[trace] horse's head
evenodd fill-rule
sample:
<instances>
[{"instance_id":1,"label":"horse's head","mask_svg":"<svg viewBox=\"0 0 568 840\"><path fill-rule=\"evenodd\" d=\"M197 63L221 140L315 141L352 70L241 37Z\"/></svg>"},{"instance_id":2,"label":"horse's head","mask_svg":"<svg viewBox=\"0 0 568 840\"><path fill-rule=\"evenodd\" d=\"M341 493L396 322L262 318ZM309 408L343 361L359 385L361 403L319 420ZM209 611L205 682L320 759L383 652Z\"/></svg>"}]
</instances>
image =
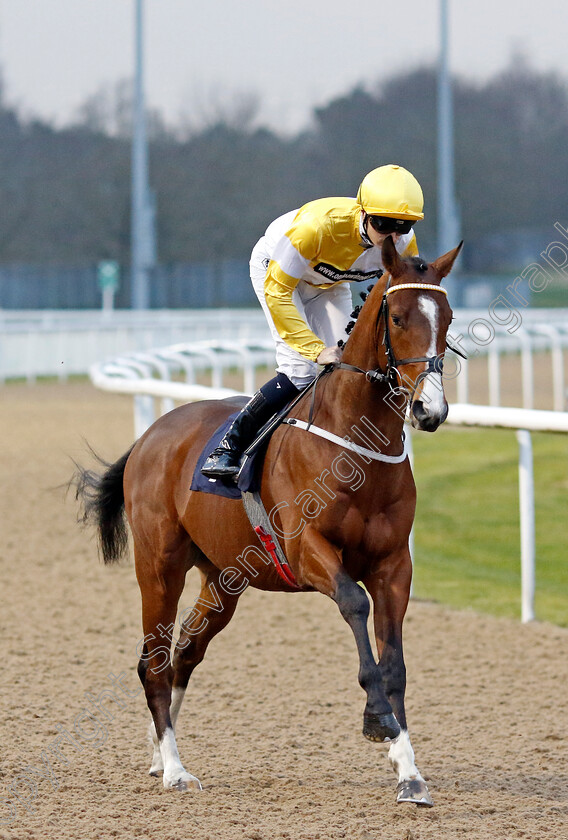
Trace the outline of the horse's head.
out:
<instances>
[{"instance_id":1,"label":"horse's head","mask_svg":"<svg viewBox=\"0 0 568 840\"><path fill-rule=\"evenodd\" d=\"M448 411L442 380L442 365L446 344L447 331L452 319L452 312L445 292L440 285L441 281L450 271L461 249L462 244L429 264L420 258L402 259L396 250L392 238L388 236L382 247L383 264L388 275L381 305L383 324L383 347L390 384L406 391L410 400L411 423L417 429L433 432L446 419Z\"/></svg>"},{"instance_id":2,"label":"horse's head","mask_svg":"<svg viewBox=\"0 0 568 840\"><path fill-rule=\"evenodd\" d=\"M383 281L375 286L357 321L353 326L353 333L345 346L344 365L366 373L368 380L388 385L387 401L400 415L409 399L412 426L427 431L435 431L446 418L448 410L442 383L442 366L446 343L446 335L453 315L445 291L440 285L441 280L449 273L462 247L462 243L456 248L429 264L420 258L401 259L389 235L382 245L382 258L386 273ZM364 370L378 363L377 368Z\"/></svg>"}]
</instances>

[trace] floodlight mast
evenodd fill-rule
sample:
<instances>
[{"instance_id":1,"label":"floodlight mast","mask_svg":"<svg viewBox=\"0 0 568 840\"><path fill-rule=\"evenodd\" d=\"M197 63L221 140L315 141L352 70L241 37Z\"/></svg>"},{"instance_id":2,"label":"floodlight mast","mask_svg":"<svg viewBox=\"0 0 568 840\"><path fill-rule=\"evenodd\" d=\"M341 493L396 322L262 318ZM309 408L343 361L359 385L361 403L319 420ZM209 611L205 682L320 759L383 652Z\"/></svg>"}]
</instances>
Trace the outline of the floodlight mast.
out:
<instances>
[{"instance_id":1,"label":"floodlight mast","mask_svg":"<svg viewBox=\"0 0 568 840\"><path fill-rule=\"evenodd\" d=\"M453 111L451 80L449 68L449 54L448 25L449 21L448 0L440 0L440 48L438 74L438 165L437 169L438 185L438 254L444 254L459 243L460 235L459 209L455 197L454 174Z\"/></svg>"},{"instance_id":2,"label":"floodlight mast","mask_svg":"<svg viewBox=\"0 0 568 840\"><path fill-rule=\"evenodd\" d=\"M152 194L149 187L147 133L144 88L143 21L143 0L135 0L135 64L133 120L131 186L131 305L133 309L148 309L150 304L150 286L152 274L156 263L155 208Z\"/></svg>"}]
</instances>

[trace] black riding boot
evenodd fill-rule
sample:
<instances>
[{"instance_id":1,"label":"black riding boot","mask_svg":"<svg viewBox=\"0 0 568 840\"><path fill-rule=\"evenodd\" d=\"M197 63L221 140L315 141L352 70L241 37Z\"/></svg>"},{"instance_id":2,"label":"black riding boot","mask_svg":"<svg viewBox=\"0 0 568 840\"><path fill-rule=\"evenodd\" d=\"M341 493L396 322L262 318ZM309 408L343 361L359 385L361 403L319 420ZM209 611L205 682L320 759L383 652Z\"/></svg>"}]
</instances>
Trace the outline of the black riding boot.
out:
<instances>
[{"instance_id":1,"label":"black riding boot","mask_svg":"<svg viewBox=\"0 0 568 840\"><path fill-rule=\"evenodd\" d=\"M300 392L284 374L279 373L256 393L237 416L223 438L207 459L201 468L201 472L208 477L233 477L238 473L243 452L253 441L260 428L276 413L284 407Z\"/></svg>"}]
</instances>

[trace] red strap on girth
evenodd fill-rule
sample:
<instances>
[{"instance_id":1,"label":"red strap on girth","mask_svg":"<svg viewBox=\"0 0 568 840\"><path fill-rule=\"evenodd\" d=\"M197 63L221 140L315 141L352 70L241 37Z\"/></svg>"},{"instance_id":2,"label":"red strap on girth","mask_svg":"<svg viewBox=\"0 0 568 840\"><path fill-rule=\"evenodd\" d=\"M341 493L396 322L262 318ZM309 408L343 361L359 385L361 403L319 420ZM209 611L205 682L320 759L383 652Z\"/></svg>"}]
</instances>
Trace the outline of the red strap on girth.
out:
<instances>
[{"instance_id":1,"label":"red strap on girth","mask_svg":"<svg viewBox=\"0 0 568 840\"><path fill-rule=\"evenodd\" d=\"M281 563L276 552L276 548L271 536L265 531L263 527L259 525L254 528L256 532L263 544L265 549L271 558L278 574L287 584L297 589L300 589L291 570L287 563Z\"/></svg>"}]
</instances>

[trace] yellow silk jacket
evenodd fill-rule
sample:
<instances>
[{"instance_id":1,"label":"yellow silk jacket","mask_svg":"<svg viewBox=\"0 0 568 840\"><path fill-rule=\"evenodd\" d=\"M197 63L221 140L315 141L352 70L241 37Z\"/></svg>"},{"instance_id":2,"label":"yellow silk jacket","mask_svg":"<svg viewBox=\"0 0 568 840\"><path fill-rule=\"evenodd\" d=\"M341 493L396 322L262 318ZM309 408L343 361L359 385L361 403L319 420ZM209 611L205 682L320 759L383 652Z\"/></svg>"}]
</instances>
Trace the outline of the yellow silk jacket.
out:
<instances>
[{"instance_id":1,"label":"yellow silk jacket","mask_svg":"<svg viewBox=\"0 0 568 840\"><path fill-rule=\"evenodd\" d=\"M265 297L276 327L283 340L307 359L315 360L325 345L309 328L292 300L293 293L300 280L325 289L340 283L376 279L382 270L381 249L371 244L364 234L361 223L362 209L354 198L335 197L315 200L275 220L266 231L265 242L270 259L265 278ZM396 247L402 256L416 256L418 252L414 231L399 237Z\"/></svg>"}]
</instances>

